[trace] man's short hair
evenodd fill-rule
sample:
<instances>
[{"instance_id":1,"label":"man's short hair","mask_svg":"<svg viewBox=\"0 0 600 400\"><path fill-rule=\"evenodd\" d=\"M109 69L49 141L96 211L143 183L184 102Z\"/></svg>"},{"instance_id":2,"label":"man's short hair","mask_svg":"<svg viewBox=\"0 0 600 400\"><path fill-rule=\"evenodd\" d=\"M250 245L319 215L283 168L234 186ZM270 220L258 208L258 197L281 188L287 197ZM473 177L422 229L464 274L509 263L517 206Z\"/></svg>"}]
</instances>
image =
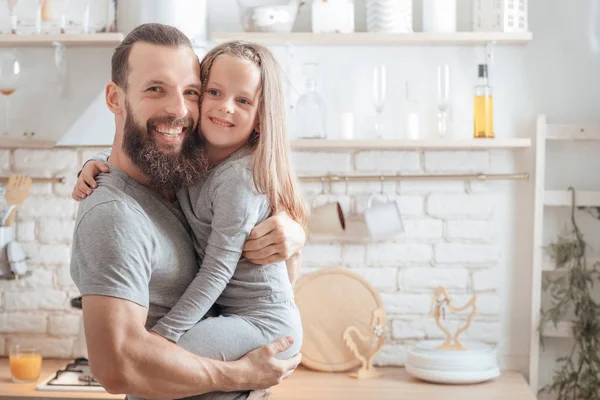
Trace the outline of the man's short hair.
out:
<instances>
[{"instance_id":1,"label":"man's short hair","mask_svg":"<svg viewBox=\"0 0 600 400\"><path fill-rule=\"evenodd\" d=\"M111 79L119 86L126 90L127 89L128 67L128 63L129 55L134 44L138 42L142 42L169 47L178 47L182 46L192 49L192 44L188 37L177 28L167 25L156 23L149 23L140 25L133 29L116 48L113 54L112 59Z\"/></svg>"}]
</instances>

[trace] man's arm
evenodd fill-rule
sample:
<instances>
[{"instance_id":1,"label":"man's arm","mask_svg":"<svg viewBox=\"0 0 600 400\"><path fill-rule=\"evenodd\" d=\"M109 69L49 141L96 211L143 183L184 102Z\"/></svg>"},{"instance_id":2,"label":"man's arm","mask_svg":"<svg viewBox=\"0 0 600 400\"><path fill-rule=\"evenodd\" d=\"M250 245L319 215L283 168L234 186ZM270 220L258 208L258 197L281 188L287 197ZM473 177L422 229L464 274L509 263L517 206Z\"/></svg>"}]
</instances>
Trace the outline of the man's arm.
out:
<instances>
[{"instance_id":1,"label":"man's arm","mask_svg":"<svg viewBox=\"0 0 600 400\"><path fill-rule=\"evenodd\" d=\"M126 393L145 398L165 399L180 398L215 391L229 391L262 389L278 384L290 374L300 361L300 355L288 360L278 360L273 356L288 348L293 339L282 340L255 350L240 360L232 362L223 362L199 357L156 335L147 332L144 326L147 309L130 301L108 296L83 296L84 326L91 370L93 375L109 393Z\"/></svg>"},{"instance_id":2,"label":"man's arm","mask_svg":"<svg viewBox=\"0 0 600 400\"><path fill-rule=\"evenodd\" d=\"M180 398L213 391L229 391L263 389L285 377L299 362L299 356L289 361L277 360L274 356L280 349L287 348L283 342L258 349L238 361L228 364L196 356L159 337L147 332L145 326L149 301L148 286L151 276L151 250L154 240L149 230L139 229L149 223L141 213L123 201L104 201L89 208L78 220L73 238L73 248L71 274L83 297L83 316L90 363L94 376L110 393L126 393L148 398Z\"/></svg>"}]
</instances>

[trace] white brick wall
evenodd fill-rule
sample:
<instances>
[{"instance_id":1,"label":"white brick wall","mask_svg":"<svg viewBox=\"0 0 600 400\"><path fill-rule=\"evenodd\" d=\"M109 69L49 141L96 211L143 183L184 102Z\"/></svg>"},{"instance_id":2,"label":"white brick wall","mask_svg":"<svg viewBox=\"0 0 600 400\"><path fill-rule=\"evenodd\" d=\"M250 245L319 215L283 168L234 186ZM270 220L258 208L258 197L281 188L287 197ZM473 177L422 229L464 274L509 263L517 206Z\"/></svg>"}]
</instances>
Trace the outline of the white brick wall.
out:
<instances>
[{"instance_id":1,"label":"white brick wall","mask_svg":"<svg viewBox=\"0 0 600 400\"><path fill-rule=\"evenodd\" d=\"M18 343L38 347L45 357L72 357L73 342L79 331L79 313L71 308L69 300L78 294L69 275L70 249L77 206L70 196L76 173L80 166L81 151L68 149L52 150L0 150L0 176L8 176L11 172L40 177L66 177L66 184L36 183L31 188L29 197L17 215L16 238L22 245L28 257L27 264L32 273L30 277L16 281L0 281L0 356L7 354L11 345Z\"/></svg>"},{"instance_id":2,"label":"white brick wall","mask_svg":"<svg viewBox=\"0 0 600 400\"><path fill-rule=\"evenodd\" d=\"M387 151L383 152L360 152L356 154L355 165L357 171L382 172L387 172L394 173L399 170L406 172L416 172L421 170L420 158L418 153L414 152L396 152Z\"/></svg>"},{"instance_id":3,"label":"white brick wall","mask_svg":"<svg viewBox=\"0 0 600 400\"><path fill-rule=\"evenodd\" d=\"M489 169L490 159L489 152L479 151L458 151L454 152L426 152L424 160L425 171L435 173L462 172L469 172L473 173L480 172L485 172Z\"/></svg>"},{"instance_id":4,"label":"white brick wall","mask_svg":"<svg viewBox=\"0 0 600 400\"><path fill-rule=\"evenodd\" d=\"M367 236L361 240L331 238L308 243L304 250L301 274L315 272L322 268L345 267L363 277L379 291L387 313L386 344L374 363L378 365L404 365L409 348L418 340L440 338L442 334L429 315L432 290L439 285L445 285L453 295L456 304L461 305L470 299L474 291L478 293L478 313L468 337L493 343L497 342L501 315L497 264L499 260L494 205L497 191L503 187L477 182L412 180L402 181L337 183L333 184L303 183L302 187L309 202L340 201L349 219L362 214L371 195L383 192L399 203L404 218L406 232L387 241L372 242ZM40 176L61 176L67 178L64 184L36 184L18 216L17 235L29 258L28 265L34 274L29 278L12 282L0 281L0 355L5 355L11 345L18 342L39 347L47 357L73 357L73 342L79 330L80 313L70 307L70 299L78 295L69 273L70 249L77 204L69 198L76 174L82 162L99 153L99 149L59 150L0 150L0 177L17 172ZM388 174L441 173L490 171L493 163L487 151L453 152L390 151L324 152L299 151L292 154L299 175L355 174ZM464 322L465 315L449 316L448 327Z\"/></svg>"},{"instance_id":5,"label":"white brick wall","mask_svg":"<svg viewBox=\"0 0 600 400\"><path fill-rule=\"evenodd\" d=\"M461 195L436 195L432 194L427 199L427 205L426 209L428 214L434 217L445 218L463 218L486 219L491 218L493 211L493 199L485 195L469 195L465 194Z\"/></svg>"}]
</instances>

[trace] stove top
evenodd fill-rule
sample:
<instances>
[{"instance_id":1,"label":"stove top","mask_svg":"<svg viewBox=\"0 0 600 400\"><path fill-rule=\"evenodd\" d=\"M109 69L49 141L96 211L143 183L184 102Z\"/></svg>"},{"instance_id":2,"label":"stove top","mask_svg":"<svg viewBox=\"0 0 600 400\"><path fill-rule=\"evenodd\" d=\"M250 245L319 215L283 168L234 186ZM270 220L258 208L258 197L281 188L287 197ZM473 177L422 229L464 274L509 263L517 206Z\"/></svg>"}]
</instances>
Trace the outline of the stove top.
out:
<instances>
[{"instance_id":1,"label":"stove top","mask_svg":"<svg viewBox=\"0 0 600 400\"><path fill-rule=\"evenodd\" d=\"M36 386L36 390L45 391L75 391L98 392L105 392L104 388L94 379L91 373L87 358L77 358L71 363L67 364L65 368L53 374Z\"/></svg>"}]
</instances>

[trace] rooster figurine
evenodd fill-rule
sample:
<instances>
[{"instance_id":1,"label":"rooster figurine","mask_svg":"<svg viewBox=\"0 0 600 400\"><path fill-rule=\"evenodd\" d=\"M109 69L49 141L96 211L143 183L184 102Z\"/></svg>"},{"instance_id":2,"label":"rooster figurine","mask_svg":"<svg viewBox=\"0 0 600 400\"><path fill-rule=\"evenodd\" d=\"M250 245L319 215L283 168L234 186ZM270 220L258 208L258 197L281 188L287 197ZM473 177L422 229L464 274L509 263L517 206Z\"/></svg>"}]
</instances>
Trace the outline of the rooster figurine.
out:
<instances>
[{"instance_id":1,"label":"rooster figurine","mask_svg":"<svg viewBox=\"0 0 600 400\"><path fill-rule=\"evenodd\" d=\"M343 334L343 339L344 343L361 363L360 369L355 373L350 374L350 376L357 379L375 378L382 375L373 367L373 361L376 355L380 352L384 342L384 333L386 322L385 312L383 308L378 308L373 311L371 323L369 329L371 331L366 334L362 334L359 329L353 326L347 327ZM361 355L358 347L353 336L355 336L371 349L370 354L365 356Z\"/></svg>"},{"instance_id":2,"label":"rooster figurine","mask_svg":"<svg viewBox=\"0 0 600 400\"><path fill-rule=\"evenodd\" d=\"M450 304L452 300L445 287L439 286L434 291L432 305L432 310L430 313L430 317L434 317L437 325L446 335L446 339L442 345L438 346L438 349L449 350L467 350L465 348L458 338L459 335L468 329L477 310L476 303L477 294L475 294L463 307L455 307ZM468 314L466 324L457 330L453 335L444 327L440 324L440 317L445 319L446 307L454 313L465 310L469 307L472 307L472 311Z\"/></svg>"}]
</instances>

